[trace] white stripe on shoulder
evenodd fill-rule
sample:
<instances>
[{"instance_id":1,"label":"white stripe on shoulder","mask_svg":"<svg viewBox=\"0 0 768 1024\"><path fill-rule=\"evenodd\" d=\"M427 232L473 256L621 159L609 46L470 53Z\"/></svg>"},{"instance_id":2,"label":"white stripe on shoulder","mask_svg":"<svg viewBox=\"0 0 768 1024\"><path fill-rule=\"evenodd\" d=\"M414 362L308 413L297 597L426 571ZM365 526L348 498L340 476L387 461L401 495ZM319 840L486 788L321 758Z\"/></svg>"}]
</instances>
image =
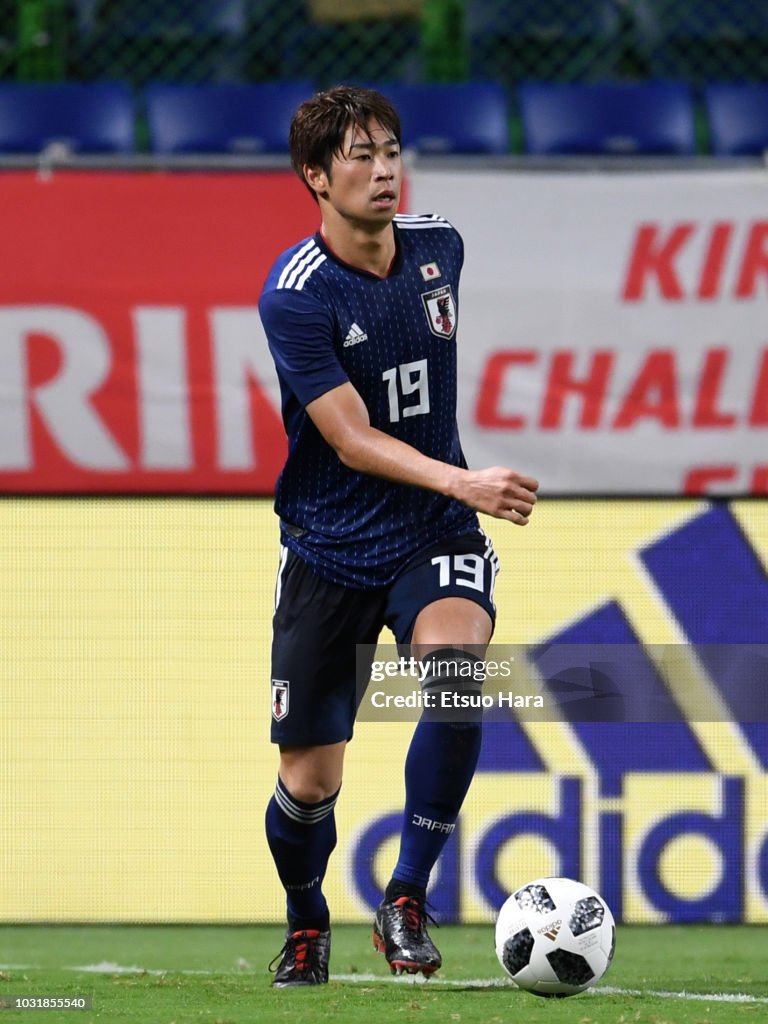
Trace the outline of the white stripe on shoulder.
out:
<instances>
[{"instance_id":1,"label":"white stripe on shoulder","mask_svg":"<svg viewBox=\"0 0 768 1024\"><path fill-rule=\"evenodd\" d=\"M296 261L291 271L286 278L284 282L283 287L288 289L295 288L299 280L304 274L308 266L311 266L320 251L314 242L312 247L307 250L300 260Z\"/></svg>"},{"instance_id":2,"label":"white stripe on shoulder","mask_svg":"<svg viewBox=\"0 0 768 1024\"><path fill-rule=\"evenodd\" d=\"M418 221L426 221L435 222L446 221L446 218L437 214L411 214L399 213L395 215L395 220L399 222Z\"/></svg>"},{"instance_id":3,"label":"white stripe on shoulder","mask_svg":"<svg viewBox=\"0 0 768 1024\"><path fill-rule=\"evenodd\" d=\"M453 229L453 227L445 218L438 215L398 215L394 218L398 228L407 230L414 229L444 228Z\"/></svg>"},{"instance_id":4,"label":"white stripe on shoulder","mask_svg":"<svg viewBox=\"0 0 768 1024\"><path fill-rule=\"evenodd\" d=\"M293 287L296 277L319 250L314 239L311 239L297 251L286 265L281 273L277 283L277 289Z\"/></svg>"},{"instance_id":5,"label":"white stripe on shoulder","mask_svg":"<svg viewBox=\"0 0 768 1024\"><path fill-rule=\"evenodd\" d=\"M321 265L328 257L317 249L315 252L309 255L314 257L312 262L306 268L297 281L295 286L296 290L302 290L304 285L315 269Z\"/></svg>"}]
</instances>

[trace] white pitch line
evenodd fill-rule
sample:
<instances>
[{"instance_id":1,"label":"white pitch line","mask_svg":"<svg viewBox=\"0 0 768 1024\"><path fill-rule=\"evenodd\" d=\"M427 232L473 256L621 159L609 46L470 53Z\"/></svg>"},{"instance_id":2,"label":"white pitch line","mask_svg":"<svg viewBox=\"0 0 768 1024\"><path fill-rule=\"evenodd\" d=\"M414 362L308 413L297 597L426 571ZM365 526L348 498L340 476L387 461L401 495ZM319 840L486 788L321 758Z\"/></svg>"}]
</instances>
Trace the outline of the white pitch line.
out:
<instances>
[{"instance_id":1,"label":"white pitch line","mask_svg":"<svg viewBox=\"0 0 768 1024\"><path fill-rule=\"evenodd\" d=\"M450 979L435 977L431 980L421 975L382 975L367 973L351 973L347 974L330 974L330 980L357 983L393 983L467 989L481 989L504 988L517 991L517 987L510 981L500 978ZM581 995L590 996L613 995L629 997L646 997L687 1001L768 1005L768 998L739 993L704 993L624 988L608 986L597 986L586 991ZM149 969L135 965L121 965L107 960L96 964L68 966L61 969L75 972L115 974L143 974L158 976L173 974L211 976L229 976L247 973L258 973L249 966L241 966L232 970L218 971L199 969ZM24 964L0 964L0 970L43 970L42 965Z\"/></svg>"},{"instance_id":2,"label":"white pitch line","mask_svg":"<svg viewBox=\"0 0 768 1024\"><path fill-rule=\"evenodd\" d=\"M675 992L659 990L626 989L608 986L597 986L586 990L580 994L589 996L612 995L638 997L649 997L695 1001L753 1004L768 1004L768 997L760 997L739 993L725 993L715 994L709 993ZM512 982L501 979L447 979L436 976L431 980L419 975L384 976L369 974L340 974L331 976L332 980L367 983L374 982L389 982L429 984L469 989L507 988L514 991L519 991Z\"/></svg>"},{"instance_id":3,"label":"white pitch line","mask_svg":"<svg viewBox=\"0 0 768 1024\"><path fill-rule=\"evenodd\" d=\"M330 980L345 982L362 983L380 982L419 985L434 985L469 988L505 988L517 990L513 983L502 978L494 979L447 979L441 976L435 975L430 978L420 974L382 975L367 973L351 973L349 974L330 974Z\"/></svg>"},{"instance_id":4,"label":"white pitch line","mask_svg":"<svg viewBox=\"0 0 768 1024\"><path fill-rule=\"evenodd\" d=\"M760 997L739 993L716 993L675 992L660 990L646 990L624 989L607 986L598 986L588 992L597 994L636 996L647 996L668 999L678 999L692 1001L717 1002L752 1004L768 1004L768 997Z\"/></svg>"},{"instance_id":5,"label":"white pitch line","mask_svg":"<svg viewBox=\"0 0 768 1024\"><path fill-rule=\"evenodd\" d=\"M216 971L201 969L149 969L134 965L129 966L107 961L103 961L97 964L74 966L68 966L62 969L74 972L112 974L144 974L154 976L163 976L169 974L197 975L208 976L226 976L244 973L243 968L233 969L229 971Z\"/></svg>"},{"instance_id":6,"label":"white pitch line","mask_svg":"<svg viewBox=\"0 0 768 1024\"><path fill-rule=\"evenodd\" d=\"M120 965L116 963L107 961L103 961L96 964L69 966L64 969L76 972L88 973L131 974L162 974L167 972L159 970L149 970L136 966Z\"/></svg>"}]
</instances>

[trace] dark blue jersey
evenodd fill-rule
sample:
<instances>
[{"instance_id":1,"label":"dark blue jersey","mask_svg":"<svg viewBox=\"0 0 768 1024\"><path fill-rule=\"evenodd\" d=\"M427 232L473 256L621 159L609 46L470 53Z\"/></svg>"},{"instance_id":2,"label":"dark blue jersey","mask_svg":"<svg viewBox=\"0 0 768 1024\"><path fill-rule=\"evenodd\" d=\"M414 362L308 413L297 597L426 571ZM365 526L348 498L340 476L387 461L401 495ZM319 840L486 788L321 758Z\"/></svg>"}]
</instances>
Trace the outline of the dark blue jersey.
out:
<instances>
[{"instance_id":1,"label":"dark blue jersey","mask_svg":"<svg viewBox=\"0 0 768 1024\"><path fill-rule=\"evenodd\" d=\"M317 233L280 255L268 277L258 306L280 382L283 418L289 442L289 455L278 482L275 507L281 521L283 541L321 575L349 587L387 585L416 553L444 539L479 528L475 513L460 502L425 489L393 483L346 467L313 424L304 407L327 391L349 381L362 396L372 425L434 458L456 466L465 466L456 424L458 288L464 248L460 235L445 219L435 215L398 215L394 222L396 257L388 276L382 278L343 263Z\"/></svg>"}]
</instances>

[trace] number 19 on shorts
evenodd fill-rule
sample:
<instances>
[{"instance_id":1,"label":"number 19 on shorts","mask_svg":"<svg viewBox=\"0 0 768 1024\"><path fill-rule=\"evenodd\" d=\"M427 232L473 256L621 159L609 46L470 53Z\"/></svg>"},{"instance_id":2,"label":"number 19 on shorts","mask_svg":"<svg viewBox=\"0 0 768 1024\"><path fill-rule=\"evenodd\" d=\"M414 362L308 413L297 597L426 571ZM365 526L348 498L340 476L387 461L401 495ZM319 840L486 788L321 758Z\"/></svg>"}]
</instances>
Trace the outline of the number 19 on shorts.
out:
<instances>
[{"instance_id":1,"label":"number 19 on shorts","mask_svg":"<svg viewBox=\"0 0 768 1024\"><path fill-rule=\"evenodd\" d=\"M439 587L446 587L452 585L467 587L482 592L484 588L484 571L485 561L481 555L468 553L468 554L441 555L431 559L431 564L439 567Z\"/></svg>"}]
</instances>

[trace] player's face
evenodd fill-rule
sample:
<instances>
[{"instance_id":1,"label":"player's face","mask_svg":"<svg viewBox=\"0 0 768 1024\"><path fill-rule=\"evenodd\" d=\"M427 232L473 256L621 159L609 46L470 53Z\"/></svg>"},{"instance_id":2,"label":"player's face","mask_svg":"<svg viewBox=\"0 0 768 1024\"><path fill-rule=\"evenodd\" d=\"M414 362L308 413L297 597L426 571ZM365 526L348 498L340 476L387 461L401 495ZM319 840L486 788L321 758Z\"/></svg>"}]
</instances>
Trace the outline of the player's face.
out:
<instances>
[{"instance_id":1,"label":"player's face","mask_svg":"<svg viewBox=\"0 0 768 1024\"><path fill-rule=\"evenodd\" d=\"M369 121L368 132L354 126L348 128L341 151L334 156L330 175L326 180L326 197L339 214L349 220L371 223L389 223L397 212L402 180L402 164L399 143L376 120Z\"/></svg>"}]
</instances>

